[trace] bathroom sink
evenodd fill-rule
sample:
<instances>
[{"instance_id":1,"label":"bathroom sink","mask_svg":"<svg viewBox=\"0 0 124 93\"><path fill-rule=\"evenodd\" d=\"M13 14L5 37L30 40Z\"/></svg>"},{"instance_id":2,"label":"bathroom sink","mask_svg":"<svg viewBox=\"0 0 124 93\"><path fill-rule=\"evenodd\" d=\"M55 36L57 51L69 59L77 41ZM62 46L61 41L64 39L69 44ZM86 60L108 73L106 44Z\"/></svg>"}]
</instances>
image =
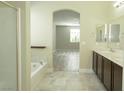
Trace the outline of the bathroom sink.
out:
<instances>
[{"instance_id":1,"label":"bathroom sink","mask_svg":"<svg viewBox=\"0 0 124 93\"><path fill-rule=\"evenodd\" d=\"M103 53L110 53L110 51L106 50L99 50Z\"/></svg>"},{"instance_id":2,"label":"bathroom sink","mask_svg":"<svg viewBox=\"0 0 124 93\"><path fill-rule=\"evenodd\" d=\"M100 50L101 52L106 53L112 53L110 54L115 53L117 52L114 50L109 49L111 50Z\"/></svg>"}]
</instances>

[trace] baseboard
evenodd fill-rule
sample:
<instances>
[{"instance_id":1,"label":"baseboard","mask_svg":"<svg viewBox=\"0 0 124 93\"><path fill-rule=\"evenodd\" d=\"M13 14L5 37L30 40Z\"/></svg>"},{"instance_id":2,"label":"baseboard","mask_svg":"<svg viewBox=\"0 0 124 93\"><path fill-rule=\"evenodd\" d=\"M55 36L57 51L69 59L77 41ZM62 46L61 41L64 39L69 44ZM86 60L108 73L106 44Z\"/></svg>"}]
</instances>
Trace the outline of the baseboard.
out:
<instances>
[{"instance_id":1,"label":"baseboard","mask_svg":"<svg viewBox=\"0 0 124 93\"><path fill-rule=\"evenodd\" d=\"M86 73L93 73L95 72L91 69L79 69L79 72Z\"/></svg>"}]
</instances>

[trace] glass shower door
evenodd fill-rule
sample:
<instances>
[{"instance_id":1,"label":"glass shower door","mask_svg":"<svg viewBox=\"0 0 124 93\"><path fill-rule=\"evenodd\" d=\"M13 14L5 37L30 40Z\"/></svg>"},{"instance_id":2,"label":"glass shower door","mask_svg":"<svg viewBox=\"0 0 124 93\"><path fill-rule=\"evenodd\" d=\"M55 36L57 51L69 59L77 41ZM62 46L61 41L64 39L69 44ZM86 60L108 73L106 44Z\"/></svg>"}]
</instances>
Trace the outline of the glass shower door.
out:
<instances>
[{"instance_id":1,"label":"glass shower door","mask_svg":"<svg viewBox=\"0 0 124 93\"><path fill-rule=\"evenodd\" d=\"M18 77L17 76L18 71L17 67L18 68L17 64L18 60L17 43L17 10L15 8L11 7L8 5L2 2L0 2L0 91L3 90L3 91L6 90L17 90Z\"/></svg>"}]
</instances>

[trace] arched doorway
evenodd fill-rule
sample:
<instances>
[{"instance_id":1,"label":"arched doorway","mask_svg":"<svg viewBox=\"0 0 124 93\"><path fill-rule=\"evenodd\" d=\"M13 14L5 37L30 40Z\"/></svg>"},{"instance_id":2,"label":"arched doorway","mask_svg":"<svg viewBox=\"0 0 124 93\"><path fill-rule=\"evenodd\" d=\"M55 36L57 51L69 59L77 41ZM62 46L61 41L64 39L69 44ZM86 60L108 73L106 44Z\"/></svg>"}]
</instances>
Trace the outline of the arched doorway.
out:
<instances>
[{"instance_id":1,"label":"arched doorway","mask_svg":"<svg viewBox=\"0 0 124 93\"><path fill-rule=\"evenodd\" d=\"M53 14L53 48L55 52L53 54L53 65L54 71L75 71L75 72L79 71L79 66L80 60L79 56L80 36L80 15L79 13L72 10L65 9L63 10L55 11Z\"/></svg>"}]
</instances>

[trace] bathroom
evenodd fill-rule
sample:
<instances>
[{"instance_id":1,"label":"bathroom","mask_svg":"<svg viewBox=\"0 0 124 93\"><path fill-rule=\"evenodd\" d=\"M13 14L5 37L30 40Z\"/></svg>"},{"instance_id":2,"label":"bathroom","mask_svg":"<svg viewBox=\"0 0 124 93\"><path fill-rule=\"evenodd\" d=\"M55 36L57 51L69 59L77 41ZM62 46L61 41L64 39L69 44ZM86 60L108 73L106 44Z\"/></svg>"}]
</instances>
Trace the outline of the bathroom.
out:
<instances>
[{"instance_id":1,"label":"bathroom","mask_svg":"<svg viewBox=\"0 0 124 93\"><path fill-rule=\"evenodd\" d=\"M124 35L124 31L123 33L124 28L123 25L124 25L123 21L124 19L123 2L118 6L112 6L119 2L109 1L62 1L58 2L52 1L31 1L33 2L27 1L10 1L6 3L5 4L4 2L5 6L15 6L18 10L17 12L19 17L17 17L19 27L17 26L19 30L18 41L18 54L19 55L13 54L17 56L18 60L18 67L17 65L18 72L13 72L13 75L14 73L16 80L14 81L19 81L17 85L14 86L17 87L13 89L6 87L8 88L3 88L3 90L37 90L41 91L46 90L66 90L78 90L86 91L91 90L89 91L98 90L102 91L104 90L108 90L99 80L95 74L92 68L93 64L93 51L97 52L97 54L99 54L105 57L108 55L108 59L112 61L115 61L120 62L120 60L116 59L114 60L110 58L109 57L110 55L114 53L114 57L119 55L123 56L124 45L123 43ZM54 46L54 28L53 19L54 12L58 11L62 11L60 10L71 10L76 12L80 14L80 40L79 49L80 49L79 53L80 57L79 68L77 72L64 71L56 72L54 73L53 63L54 59L53 60ZM104 25L105 24L119 24L120 30L117 42L107 42L107 40L103 41L96 40L97 35L98 35L97 31L98 26ZM122 87L121 90L124 90L123 79L121 83ZM47 86L54 80L56 81L51 86ZM1 42L3 42L4 38L1 34ZM96 82L95 87L93 87L92 83ZM122 71L122 80L124 75L123 73L124 71ZM122 67L124 61L120 63ZM70 82L74 81L75 85L74 85ZM66 82L68 81L70 85L69 86ZM122 56L121 58L118 58L124 60ZM43 85L42 82L47 83ZM0 21L0 24L2 24L2 21ZM1 47L1 50L5 48ZM0 55L3 55L2 52ZM51 79L51 81L49 80L47 79ZM18 82L14 82L15 84ZM91 77L87 76L90 75ZM1 73L3 73L2 70ZM75 76L75 78L72 77ZM2 27L1 25L0 28ZM2 33L5 34L7 33ZM115 52L110 52L113 51ZM10 55L5 55L8 56ZM82 76L84 75L85 77ZM46 81L48 80L49 82Z\"/></svg>"}]
</instances>

